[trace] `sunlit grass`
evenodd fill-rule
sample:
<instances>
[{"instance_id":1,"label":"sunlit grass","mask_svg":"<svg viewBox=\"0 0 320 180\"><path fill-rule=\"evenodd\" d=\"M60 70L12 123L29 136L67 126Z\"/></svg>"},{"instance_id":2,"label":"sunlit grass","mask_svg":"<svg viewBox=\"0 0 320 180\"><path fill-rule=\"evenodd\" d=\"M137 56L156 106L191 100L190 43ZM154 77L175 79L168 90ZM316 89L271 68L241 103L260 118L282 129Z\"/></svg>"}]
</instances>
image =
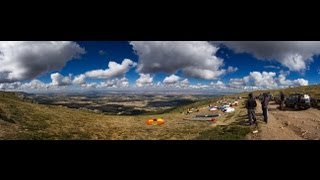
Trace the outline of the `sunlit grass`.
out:
<instances>
[{"instance_id":1,"label":"sunlit grass","mask_svg":"<svg viewBox=\"0 0 320 180\"><path fill-rule=\"evenodd\" d=\"M208 139L212 140L221 139L244 139L246 134L250 132L250 127L242 124L246 119L246 111L243 105L245 98L241 99L239 105L234 113L228 113L218 112L223 115L217 119L217 122L210 122L188 121L182 120L187 116L183 113L189 108L203 108L203 112L211 113L205 108L212 102L222 97L211 98L191 104L167 110L158 114L152 114L129 116L106 115L92 112L50 105L41 105L22 100L14 93L7 93L0 92L0 139L59 139L63 140L76 139L82 139L131 140L171 140ZM320 86L311 86L307 87L291 88L281 90L286 94L301 92L310 94L311 96L319 98L320 94ZM159 126L147 125L145 121L151 118L163 118L166 124ZM225 96L225 99L231 100L238 96L247 97L248 93L240 93L240 94ZM280 90L269 91L275 95L281 91ZM256 91L253 95L257 95L263 91Z\"/></svg>"}]
</instances>

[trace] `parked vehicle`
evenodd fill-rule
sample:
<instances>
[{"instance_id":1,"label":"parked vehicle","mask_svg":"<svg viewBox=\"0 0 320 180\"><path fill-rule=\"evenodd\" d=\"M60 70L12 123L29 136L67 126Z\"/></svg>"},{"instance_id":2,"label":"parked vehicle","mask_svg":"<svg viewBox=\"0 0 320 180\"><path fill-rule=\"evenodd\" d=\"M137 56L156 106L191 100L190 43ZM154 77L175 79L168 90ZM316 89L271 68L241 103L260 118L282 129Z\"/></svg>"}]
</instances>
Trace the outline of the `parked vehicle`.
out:
<instances>
[{"instance_id":1,"label":"parked vehicle","mask_svg":"<svg viewBox=\"0 0 320 180\"><path fill-rule=\"evenodd\" d=\"M288 97L286 98L285 103L286 107L292 107L296 110L301 109L307 109L311 107L311 99L309 95L307 94L302 94L296 93L298 94L292 94Z\"/></svg>"},{"instance_id":2,"label":"parked vehicle","mask_svg":"<svg viewBox=\"0 0 320 180\"><path fill-rule=\"evenodd\" d=\"M281 104L281 100L280 96L276 96L272 99L276 102L275 103L280 105Z\"/></svg>"},{"instance_id":3,"label":"parked vehicle","mask_svg":"<svg viewBox=\"0 0 320 180\"><path fill-rule=\"evenodd\" d=\"M312 98L311 99L311 106L315 108L320 108L320 99Z\"/></svg>"}]
</instances>

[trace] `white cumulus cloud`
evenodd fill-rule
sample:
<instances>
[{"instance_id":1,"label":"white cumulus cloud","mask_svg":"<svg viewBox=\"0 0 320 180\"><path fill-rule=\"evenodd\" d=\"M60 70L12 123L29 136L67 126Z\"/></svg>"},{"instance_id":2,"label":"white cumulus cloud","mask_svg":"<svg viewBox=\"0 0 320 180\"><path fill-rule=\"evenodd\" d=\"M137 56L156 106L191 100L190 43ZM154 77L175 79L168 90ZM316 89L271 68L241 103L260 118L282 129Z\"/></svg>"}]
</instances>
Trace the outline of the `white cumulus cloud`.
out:
<instances>
[{"instance_id":1,"label":"white cumulus cloud","mask_svg":"<svg viewBox=\"0 0 320 180\"><path fill-rule=\"evenodd\" d=\"M86 84L81 84L81 87L84 88L94 89L98 87L99 85L96 83L84 83Z\"/></svg>"},{"instance_id":2,"label":"white cumulus cloud","mask_svg":"<svg viewBox=\"0 0 320 180\"><path fill-rule=\"evenodd\" d=\"M167 85L174 84L178 83L180 79L180 77L173 74L164 78L163 83Z\"/></svg>"},{"instance_id":3,"label":"white cumulus cloud","mask_svg":"<svg viewBox=\"0 0 320 180\"><path fill-rule=\"evenodd\" d=\"M20 87L21 86L21 82L14 82L12 83L0 83L0 90L14 90Z\"/></svg>"},{"instance_id":4,"label":"white cumulus cloud","mask_svg":"<svg viewBox=\"0 0 320 180\"><path fill-rule=\"evenodd\" d=\"M249 75L242 78L236 78L230 79L229 84L227 85L229 88L240 89L249 89L253 90L258 89L271 89L284 88L292 86L307 86L309 81L301 78L293 80L290 80L286 78L286 74L285 73L281 73L277 76L275 72L261 72L253 71L255 72L250 72Z\"/></svg>"},{"instance_id":5,"label":"white cumulus cloud","mask_svg":"<svg viewBox=\"0 0 320 180\"><path fill-rule=\"evenodd\" d=\"M238 89L244 89L242 88L246 86L246 80L244 80L248 78L231 78L229 81L228 87Z\"/></svg>"},{"instance_id":6,"label":"white cumulus cloud","mask_svg":"<svg viewBox=\"0 0 320 180\"><path fill-rule=\"evenodd\" d=\"M136 63L129 59L124 59L121 64L119 64L113 61L110 61L108 65L108 69L103 70L103 69L89 71L85 73L85 76L91 78L106 79L119 77L124 76L124 74L128 72L130 69L131 68L136 66Z\"/></svg>"},{"instance_id":7,"label":"white cumulus cloud","mask_svg":"<svg viewBox=\"0 0 320 180\"><path fill-rule=\"evenodd\" d=\"M261 73L256 71L252 72L250 72L248 80L247 81L247 77L245 80L247 85L257 86L263 88L270 89L275 88L279 85L276 82L275 78L276 74L275 72L265 72L265 71ZM248 81L249 79L249 83Z\"/></svg>"},{"instance_id":8,"label":"white cumulus cloud","mask_svg":"<svg viewBox=\"0 0 320 180\"><path fill-rule=\"evenodd\" d=\"M217 81L216 83L212 82L211 81L210 85L214 90L218 90L225 89L227 88L225 84L221 81Z\"/></svg>"},{"instance_id":9,"label":"white cumulus cloud","mask_svg":"<svg viewBox=\"0 0 320 180\"><path fill-rule=\"evenodd\" d=\"M140 76L136 81L136 86L139 87L152 86L153 84L153 77L149 74L145 74L141 73L139 74Z\"/></svg>"},{"instance_id":10,"label":"white cumulus cloud","mask_svg":"<svg viewBox=\"0 0 320 180\"><path fill-rule=\"evenodd\" d=\"M49 85L45 83L42 82L42 81L35 79L27 83L22 84L20 88L24 90L45 90L49 88Z\"/></svg>"},{"instance_id":11,"label":"white cumulus cloud","mask_svg":"<svg viewBox=\"0 0 320 180\"><path fill-rule=\"evenodd\" d=\"M258 59L262 60L275 61L279 62L284 66L288 68L292 71L302 71L306 70L308 65L313 61L313 55L320 55L320 41L227 41L223 42L219 42L234 50L235 52L240 53L249 53Z\"/></svg>"},{"instance_id":12,"label":"white cumulus cloud","mask_svg":"<svg viewBox=\"0 0 320 180\"><path fill-rule=\"evenodd\" d=\"M293 81L293 86L308 86L308 80L307 80L300 78Z\"/></svg>"},{"instance_id":13,"label":"white cumulus cloud","mask_svg":"<svg viewBox=\"0 0 320 180\"><path fill-rule=\"evenodd\" d=\"M123 77L124 78L116 78L102 82L99 84L98 84L97 88L124 88L129 86L129 83L127 78Z\"/></svg>"},{"instance_id":14,"label":"white cumulus cloud","mask_svg":"<svg viewBox=\"0 0 320 180\"><path fill-rule=\"evenodd\" d=\"M164 72L170 74L174 74L178 71L181 70L184 74L186 76L197 78L210 80L215 79L225 74L226 70L221 68L225 65L224 64L223 59L219 58L215 55L219 48L205 41L138 41L132 41L130 43L135 51L139 57L139 61L137 71L141 73L149 73Z\"/></svg>"},{"instance_id":15,"label":"white cumulus cloud","mask_svg":"<svg viewBox=\"0 0 320 180\"><path fill-rule=\"evenodd\" d=\"M0 41L0 83L9 82L13 82L25 80L31 80L35 78L40 75L51 72L56 70L60 70L69 61L75 58L79 58L81 54L85 54L85 50L78 45L77 43L68 41Z\"/></svg>"},{"instance_id":16,"label":"white cumulus cloud","mask_svg":"<svg viewBox=\"0 0 320 180\"><path fill-rule=\"evenodd\" d=\"M53 73L52 75L51 73L51 78L52 82L49 84L52 86L68 86L72 84L72 79L71 75L67 76L64 76L59 73Z\"/></svg>"},{"instance_id":17,"label":"white cumulus cloud","mask_svg":"<svg viewBox=\"0 0 320 180\"><path fill-rule=\"evenodd\" d=\"M181 81L180 82L179 86L182 88L188 88L190 83L189 84L189 80L187 79L185 79Z\"/></svg>"},{"instance_id":18,"label":"white cumulus cloud","mask_svg":"<svg viewBox=\"0 0 320 180\"><path fill-rule=\"evenodd\" d=\"M86 84L86 76L83 74L81 74L77 76L73 79L72 83L77 85L81 85Z\"/></svg>"},{"instance_id":19,"label":"white cumulus cloud","mask_svg":"<svg viewBox=\"0 0 320 180\"><path fill-rule=\"evenodd\" d=\"M199 83L195 84L188 86L193 89L207 89L211 86L205 84Z\"/></svg>"}]
</instances>

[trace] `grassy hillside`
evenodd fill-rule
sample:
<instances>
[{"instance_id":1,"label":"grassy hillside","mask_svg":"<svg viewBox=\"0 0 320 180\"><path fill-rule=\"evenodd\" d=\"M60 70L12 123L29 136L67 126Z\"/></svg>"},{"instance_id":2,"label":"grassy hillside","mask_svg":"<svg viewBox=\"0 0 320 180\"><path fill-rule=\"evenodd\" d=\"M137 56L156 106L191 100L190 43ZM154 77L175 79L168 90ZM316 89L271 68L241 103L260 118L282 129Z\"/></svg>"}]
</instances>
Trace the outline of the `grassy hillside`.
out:
<instances>
[{"instance_id":1,"label":"grassy hillside","mask_svg":"<svg viewBox=\"0 0 320 180\"><path fill-rule=\"evenodd\" d=\"M242 139L253 129L243 124L246 120L246 111L243 106L238 107L235 113L223 114L215 123L209 122L188 121L182 120L187 116L180 112L192 107L202 108L202 112L209 113L206 106L217 99L208 99L184 106L179 107L161 114L154 115L122 116L104 115L86 111L55 106L35 104L28 100L23 99L16 93L0 92L0 139L96 139L137 139L141 140L176 139L186 140L191 139ZM282 91L287 95L291 93L300 92L307 93L314 97L320 98L320 85L312 86L282 89ZM164 118L166 122L163 126L150 126L145 124L145 121L151 118ZM241 93L218 98L232 99L237 96L247 97L248 93ZM271 92L276 95L281 91L273 89ZM263 91L257 91L253 93L257 95ZM241 103L246 99L244 98Z\"/></svg>"},{"instance_id":2,"label":"grassy hillside","mask_svg":"<svg viewBox=\"0 0 320 180\"><path fill-rule=\"evenodd\" d=\"M190 122L182 121L184 115L176 110L172 112L159 115L122 116L115 116L99 114L85 111L61 107L36 104L21 99L14 93L0 92L0 139L87 139L195 139L199 136L200 132L212 129L211 122ZM152 118L161 118L167 120L164 126L149 126L145 124L145 120Z\"/></svg>"}]
</instances>

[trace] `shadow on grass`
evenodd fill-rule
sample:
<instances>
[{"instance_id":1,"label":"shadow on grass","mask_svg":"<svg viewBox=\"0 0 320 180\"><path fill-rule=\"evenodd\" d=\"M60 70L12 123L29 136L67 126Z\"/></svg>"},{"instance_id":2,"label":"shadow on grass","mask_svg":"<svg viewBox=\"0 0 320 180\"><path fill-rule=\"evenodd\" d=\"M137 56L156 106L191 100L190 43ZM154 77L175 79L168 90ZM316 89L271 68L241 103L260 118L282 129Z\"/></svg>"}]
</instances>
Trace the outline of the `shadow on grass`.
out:
<instances>
[{"instance_id":1,"label":"shadow on grass","mask_svg":"<svg viewBox=\"0 0 320 180\"><path fill-rule=\"evenodd\" d=\"M202 140L241 140L245 139L246 135L251 132L251 127L247 126L239 125L225 125L223 126L218 126L210 130L205 131L200 133L200 135L195 139Z\"/></svg>"},{"instance_id":2,"label":"shadow on grass","mask_svg":"<svg viewBox=\"0 0 320 180\"><path fill-rule=\"evenodd\" d=\"M3 112L0 108L0 120L1 120L11 123L15 123L13 124L17 123L13 120L7 117L7 116L4 111Z\"/></svg>"},{"instance_id":3,"label":"shadow on grass","mask_svg":"<svg viewBox=\"0 0 320 180\"><path fill-rule=\"evenodd\" d=\"M244 140L247 134L251 132L252 128L248 123L246 120L247 119L245 115L241 116L232 123L228 125L224 125L218 126L206 131L201 132L199 136L195 139L200 140Z\"/></svg>"}]
</instances>

